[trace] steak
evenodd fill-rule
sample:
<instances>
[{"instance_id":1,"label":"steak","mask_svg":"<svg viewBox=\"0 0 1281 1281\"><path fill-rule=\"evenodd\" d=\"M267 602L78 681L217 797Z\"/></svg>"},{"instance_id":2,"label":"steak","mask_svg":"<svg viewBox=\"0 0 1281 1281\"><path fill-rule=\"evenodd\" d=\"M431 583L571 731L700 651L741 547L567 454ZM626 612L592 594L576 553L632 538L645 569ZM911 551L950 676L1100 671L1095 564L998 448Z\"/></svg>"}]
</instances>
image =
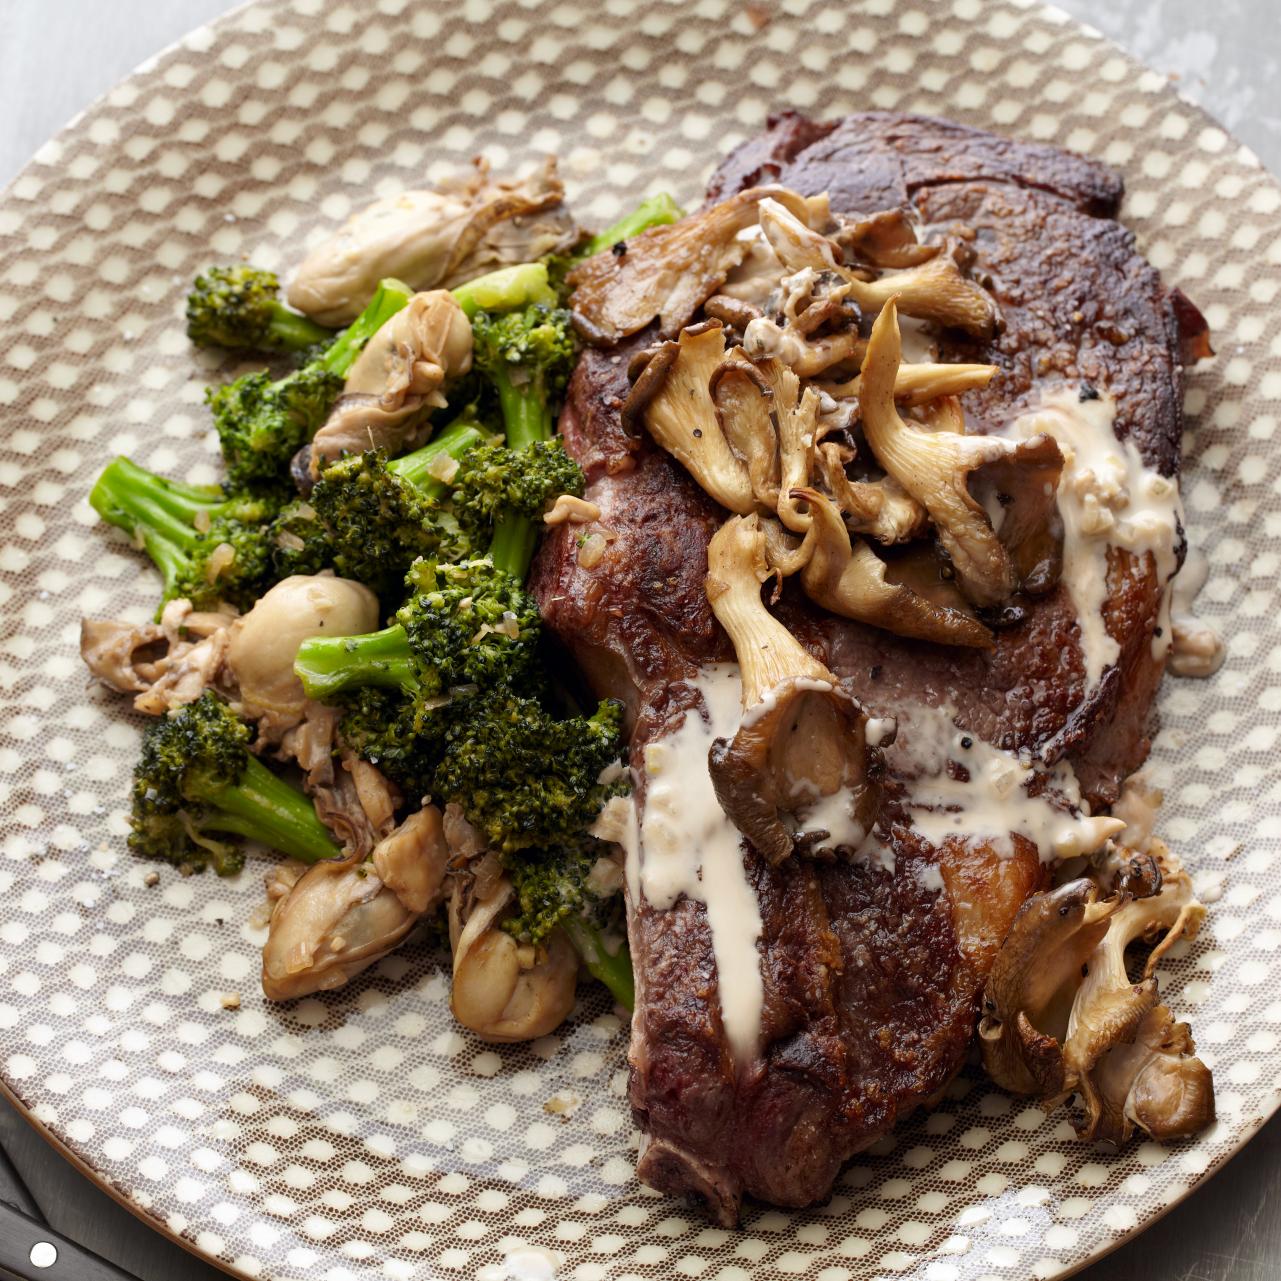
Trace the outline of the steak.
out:
<instances>
[{"instance_id":1,"label":"steak","mask_svg":"<svg viewBox=\"0 0 1281 1281\"><path fill-rule=\"evenodd\" d=\"M1020 904L1045 878L1035 845L1015 835L1013 858L980 840L926 843L891 802L878 837L894 854L893 864L788 862L774 869L745 845L744 861L761 910L760 960L765 999L759 1055L736 1071L721 1024L717 974L704 906L685 897L661 911L644 899L629 902L629 938L638 987L630 1054L632 1107L645 1136L638 1174L656 1189L699 1195L719 1222L733 1223L743 1194L795 1207L825 1198L843 1162L941 1091L963 1062L987 970ZM1069 382L1108 391L1117 398L1116 431L1164 476L1178 474L1182 395L1180 320L1196 310L1166 290L1115 217L1123 190L1118 176L1086 158L922 117L871 112L822 124L788 113L726 159L710 180L709 199L771 180L808 195L829 192L833 211L853 214L909 206L929 232L953 231L973 249L972 273L994 293L1005 319L1003 331L990 342L948 335L939 359L994 362L1002 372L988 390L966 394L974 430L999 429L1049 387ZM543 541L532 580L544 617L575 657L597 693L625 701L634 766L647 745L702 709L692 682L705 664L734 658L703 591L708 541L727 515L662 450L625 434L620 420L629 354L648 339L639 334L616 348L587 350L571 382L560 428L567 448L583 467L609 544L598 563L580 565L575 529L561 525ZM802 643L852 687L872 715L891 716L907 702L954 709L957 725L998 746L1071 762L1091 803L1106 805L1148 752L1151 707L1162 668L1150 647L1162 594L1152 559L1112 551L1104 619L1121 650L1117 663L1087 692L1075 612L1062 587L1029 603L1021 621L999 632L992 650L963 650L901 639L817 609L788 587L776 612Z\"/></svg>"}]
</instances>

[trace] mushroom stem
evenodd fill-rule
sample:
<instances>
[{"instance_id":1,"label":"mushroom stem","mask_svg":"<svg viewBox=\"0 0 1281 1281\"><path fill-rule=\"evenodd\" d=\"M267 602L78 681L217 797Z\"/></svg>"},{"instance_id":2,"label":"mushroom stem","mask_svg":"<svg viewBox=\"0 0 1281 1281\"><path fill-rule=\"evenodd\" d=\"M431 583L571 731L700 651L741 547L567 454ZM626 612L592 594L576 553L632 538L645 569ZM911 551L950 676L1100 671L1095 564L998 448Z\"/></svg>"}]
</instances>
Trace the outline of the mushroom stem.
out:
<instances>
[{"instance_id":1,"label":"mushroom stem","mask_svg":"<svg viewBox=\"0 0 1281 1281\"><path fill-rule=\"evenodd\" d=\"M915 407L942 396L954 395L986 387L998 372L998 366L972 363L922 363L901 363L895 373L894 398L907 407ZM858 375L844 382L822 384L822 389L835 398L858 396L862 395L862 376Z\"/></svg>"},{"instance_id":2,"label":"mushroom stem","mask_svg":"<svg viewBox=\"0 0 1281 1281\"><path fill-rule=\"evenodd\" d=\"M812 488L792 490L791 498L807 507L814 534L811 556L801 572L801 583L810 599L830 611L907 637L967 647L986 648L993 644L992 633L976 619L956 609L931 602L904 584L891 584L886 577L886 566L862 540L855 547L835 503Z\"/></svg>"},{"instance_id":3,"label":"mushroom stem","mask_svg":"<svg viewBox=\"0 0 1281 1281\"><path fill-rule=\"evenodd\" d=\"M1057 456L1057 447L1046 435L1018 442L987 436L968 436L948 431L930 431L902 419L895 405L894 390L902 352L895 297L890 297L874 324L863 369L861 402L864 432L870 448L886 471L926 509L936 528L938 539L954 565L959 585L970 600L980 607L998 604L1009 598L1018 585L1015 569L985 510L969 491L969 474L986 464L1006 459L1016 462Z\"/></svg>"},{"instance_id":4,"label":"mushroom stem","mask_svg":"<svg viewBox=\"0 0 1281 1281\"><path fill-rule=\"evenodd\" d=\"M714 612L733 642L742 673L743 719L733 739L717 739L709 754L709 769L721 808L764 857L776 865L801 847L813 857L858 848L873 824L879 801L879 754L866 743L864 711L823 664L813 657L763 605L760 586L768 576L764 533L758 516L732 518L715 535L709 547L707 593Z\"/></svg>"}]
</instances>

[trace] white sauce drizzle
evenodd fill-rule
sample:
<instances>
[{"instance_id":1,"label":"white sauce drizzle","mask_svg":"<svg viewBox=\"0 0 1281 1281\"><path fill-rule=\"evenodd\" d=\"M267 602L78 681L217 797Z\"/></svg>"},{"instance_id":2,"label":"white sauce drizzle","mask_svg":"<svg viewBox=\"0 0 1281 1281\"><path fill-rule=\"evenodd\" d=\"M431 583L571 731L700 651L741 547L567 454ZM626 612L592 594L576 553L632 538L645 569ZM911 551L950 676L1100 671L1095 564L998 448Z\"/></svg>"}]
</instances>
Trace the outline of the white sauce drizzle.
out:
<instances>
[{"instance_id":1,"label":"white sauce drizzle","mask_svg":"<svg viewBox=\"0 0 1281 1281\"><path fill-rule=\"evenodd\" d=\"M638 902L638 889L657 910L669 909L682 895L704 903L716 962L721 1015L727 1041L736 1064L748 1064L757 1052L764 991L757 946L763 926L757 901L743 864L742 837L719 806L709 774L708 753L714 739L733 735L740 722L741 683L737 664L716 664L704 669L692 684L704 697L708 719L691 709L676 732L648 746L644 754L645 800L638 833L627 848L627 879L633 902Z\"/></svg>"},{"instance_id":2,"label":"white sauce drizzle","mask_svg":"<svg viewBox=\"0 0 1281 1281\"><path fill-rule=\"evenodd\" d=\"M1046 792L1033 796L1026 790L1039 772L1017 756L956 727L953 710L911 704L897 710L898 737L885 752L890 771L904 781L914 826L935 846L950 838L987 840L1003 858L1014 856L1013 832L1035 843L1043 863L1093 852L1126 826L1118 819L1091 816L1071 767L1065 761L1040 774L1069 809L1053 804ZM948 775L949 761L964 768L969 781L961 781Z\"/></svg>"},{"instance_id":3,"label":"white sauce drizzle","mask_svg":"<svg viewBox=\"0 0 1281 1281\"><path fill-rule=\"evenodd\" d=\"M1062 579L1077 611L1088 692L1119 657L1119 644L1106 630L1102 610L1107 597L1107 548L1122 548L1137 556L1152 554L1163 593L1152 649L1154 659L1164 657L1171 643L1169 585L1177 566L1177 532L1182 512L1176 481L1146 467L1132 441L1119 442L1114 433L1115 401L1107 395L1082 402L1075 387L1046 393L1041 406L1017 418L1007 430L1010 436L1026 438L1044 432L1055 437L1065 458L1056 498L1064 531Z\"/></svg>"},{"instance_id":4,"label":"white sauce drizzle","mask_svg":"<svg viewBox=\"0 0 1281 1281\"><path fill-rule=\"evenodd\" d=\"M1214 627L1195 616L1192 610L1193 602L1208 578L1209 564L1207 557L1198 549L1192 549L1187 554L1183 565L1173 581L1169 614L1172 634L1169 668L1176 676L1198 678L1208 677L1218 671L1224 661L1225 647L1222 636Z\"/></svg>"}]
</instances>

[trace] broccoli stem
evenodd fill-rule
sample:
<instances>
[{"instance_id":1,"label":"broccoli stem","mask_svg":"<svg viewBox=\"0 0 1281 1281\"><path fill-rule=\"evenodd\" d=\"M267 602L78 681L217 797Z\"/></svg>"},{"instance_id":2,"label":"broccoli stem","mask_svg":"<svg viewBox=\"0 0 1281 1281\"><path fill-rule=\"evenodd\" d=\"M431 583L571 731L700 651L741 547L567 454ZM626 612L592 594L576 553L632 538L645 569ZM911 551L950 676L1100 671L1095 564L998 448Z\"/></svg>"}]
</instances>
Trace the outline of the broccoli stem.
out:
<instances>
[{"instance_id":1,"label":"broccoli stem","mask_svg":"<svg viewBox=\"0 0 1281 1281\"><path fill-rule=\"evenodd\" d=\"M190 556L200 537L196 524L201 512L211 518L227 503L226 495L217 487L193 486L162 478L122 456L113 460L102 472L89 495L90 504L105 521L122 529L139 541L162 575L167 592L188 565Z\"/></svg>"},{"instance_id":2,"label":"broccoli stem","mask_svg":"<svg viewBox=\"0 0 1281 1281\"><path fill-rule=\"evenodd\" d=\"M506 433L506 445L513 450L524 449L539 441L551 440L553 433L552 416L540 383L536 381L516 386L505 369L498 369L491 375L498 392ZM538 532L534 522L522 513L501 513L495 522L489 553L495 565L523 583L536 547Z\"/></svg>"},{"instance_id":3,"label":"broccoli stem","mask_svg":"<svg viewBox=\"0 0 1281 1281\"><path fill-rule=\"evenodd\" d=\"M562 922L563 928L590 974L607 987L618 1003L630 1011L634 1010L635 1000L634 976L629 951L624 941L613 955L607 950L601 930L581 916L571 915Z\"/></svg>"},{"instance_id":4,"label":"broccoli stem","mask_svg":"<svg viewBox=\"0 0 1281 1281\"><path fill-rule=\"evenodd\" d=\"M334 331L321 326L306 316L292 311L281 304L277 303L272 305L268 332L271 349L290 351L302 351L309 347L332 338Z\"/></svg>"},{"instance_id":5,"label":"broccoli stem","mask_svg":"<svg viewBox=\"0 0 1281 1281\"><path fill-rule=\"evenodd\" d=\"M684 211L669 193L661 192L644 199L637 208L606 229L590 239L576 257L586 258L610 249L614 245L636 236L651 227L673 223L684 217Z\"/></svg>"},{"instance_id":6,"label":"broccoli stem","mask_svg":"<svg viewBox=\"0 0 1281 1281\"><path fill-rule=\"evenodd\" d=\"M328 372L345 378L365 345L388 320L407 305L414 292L409 286L395 279L389 278L380 281L375 294L362 312L347 329L343 330L319 359L317 363Z\"/></svg>"},{"instance_id":7,"label":"broccoli stem","mask_svg":"<svg viewBox=\"0 0 1281 1281\"><path fill-rule=\"evenodd\" d=\"M479 311L496 312L509 311L538 303L555 306L557 297L549 282L546 265L541 262L514 265L483 275L456 288L451 292L470 320Z\"/></svg>"},{"instance_id":8,"label":"broccoli stem","mask_svg":"<svg viewBox=\"0 0 1281 1281\"><path fill-rule=\"evenodd\" d=\"M413 690L419 684L419 674L405 628L397 624L380 631L351 637L313 637L303 642L297 653L294 670L299 677L308 696L322 702L349 688L373 685Z\"/></svg>"},{"instance_id":9,"label":"broccoli stem","mask_svg":"<svg viewBox=\"0 0 1281 1281\"><path fill-rule=\"evenodd\" d=\"M253 757L249 757L239 778L234 784L222 782L198 770L190 772L184 781L183 792L191 799L202 802L218 812L203 817L202 826L212 830L229 832L257 841L307 863L338 857L342 851L317 815L311 801Z\"/></svg>"},{"instance_id":10,"label":"broccoli stem","mask_svg":"<svg viewBox=\"0 0 1281 1281\"><path fill-rule=\"evenodd\" d=\"M434 474L432 470L444 456L457 462L472 448L489 440L490 436L470 414L465 414L446 427L428 443L417 450L387 463L387 470L430 498L440 498L448 491L448 485Z\"/></svg>"}]
</instances>

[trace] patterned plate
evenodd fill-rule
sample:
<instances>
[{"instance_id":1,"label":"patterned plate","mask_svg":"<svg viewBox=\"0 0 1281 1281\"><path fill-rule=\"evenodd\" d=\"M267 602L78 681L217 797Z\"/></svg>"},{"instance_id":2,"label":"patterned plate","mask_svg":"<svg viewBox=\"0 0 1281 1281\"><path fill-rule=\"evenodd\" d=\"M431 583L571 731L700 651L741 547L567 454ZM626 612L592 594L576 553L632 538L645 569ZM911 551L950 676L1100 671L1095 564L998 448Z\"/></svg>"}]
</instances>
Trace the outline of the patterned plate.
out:
<instances>
[{"instance_id":1,"label":"patterned plate","mask_svg":"<svg viewBox=\"0 0 1281 1281\"><path fill-rule=\"evenodd\" d=\"M926 1281L1063 1276L1153 1220L1237 1149L1276 1107L1281 1077L1281 788L1273 762L1281 708L1280 463L1271 443L1281 408L1281 189L1248 152L1153 74L1053 9L989 0L784 0L774 5L712 0L467 0L449 5L272 0L240 10L148 63L44 147L0 201L0 812L0 1072L16 1100L75 1158L160 1229L242 1276L360 1281L522 1275L594 1278L903 1276ZM440 957L408 947L342 993L281 1009L264 1004L257 983L261 865L230 882L163 873L154 887L124 849L124 799L138 732L117 698L88 684L75 649L81 614L144 616L156 590L129 549L96 523L83 498L103 460L117 451L193 480L214 479L216 455L200 393L216 366L190 349L179 320L185 284L202 264L244 256L283 270L324 230L371 197L442 177L479 151L502 169L556 151L582 216L603 223L652 187L694 200L715 158L785 104L828 114L871 107L923 110L1079 149L1124 169L1130 186L1125 213L1149 258L1206 310L1221 355L1191 375L1185 495L1191 534L1214 566L1200 609L1230 635L1228 664L1212 682L1166 682L1153 769L1169 795L1162 828L1214 906L1201 940L1173 951L1163 989L1216 1074L1220 1121L1196 1142L1108 1155L1073 1142L1070 1127L963 1074L943 1102L855 1161L824 1208L796 1215L755 1208L737 1233L713 1228L634 1182L635 1137L625 1102L625 1027L594 994L559 1033L528 1047L493 1049L452 1024Z\"/></svg>"}]
</instances>

